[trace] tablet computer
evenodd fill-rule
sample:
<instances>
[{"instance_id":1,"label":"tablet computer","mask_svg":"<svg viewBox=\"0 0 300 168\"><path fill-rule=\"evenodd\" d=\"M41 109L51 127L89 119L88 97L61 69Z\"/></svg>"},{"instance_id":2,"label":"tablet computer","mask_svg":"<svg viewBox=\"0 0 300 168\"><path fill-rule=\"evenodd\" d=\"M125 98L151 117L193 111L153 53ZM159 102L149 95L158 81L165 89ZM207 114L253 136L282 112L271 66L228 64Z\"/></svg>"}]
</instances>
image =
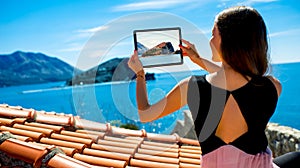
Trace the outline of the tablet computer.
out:
<instances>
[{"instance_id":1,"label":"tablet computer","mask_svg":"<svg viewBox=\"0 0 300 168\"><path fill-rule=\"evenodd\" d=\"M134 30L133 34L134 38L134 43L135 49L138 53L139 58L143 65L143 67L154 67L158 66L177 65L183 63L183 59L182 52L179 46L181 43L181 29L178 27L171 28L148 29L138 30Z\"/></svg>"}]
</instances>

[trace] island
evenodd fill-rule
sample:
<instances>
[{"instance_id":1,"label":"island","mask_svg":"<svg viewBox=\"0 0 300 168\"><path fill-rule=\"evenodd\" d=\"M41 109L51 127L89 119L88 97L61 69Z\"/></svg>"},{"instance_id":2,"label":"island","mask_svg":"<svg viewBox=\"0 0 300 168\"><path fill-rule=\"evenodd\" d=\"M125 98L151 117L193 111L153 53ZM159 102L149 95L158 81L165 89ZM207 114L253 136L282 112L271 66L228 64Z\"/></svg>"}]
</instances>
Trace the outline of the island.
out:
<instances>
[{"instance_id":1,"label":"island","mask_svg":"<svg viewBox=\"0 0 300 168\"><path fill-rule=\"evenodd\" d=\"M134 80L136 77L135 73L129 68L127 63L129 59L130 58L113 58L101 64L79 74L75 75L71 78L66 81L66 85L71 86L75 85L79 85L90 84L107 82L120 81L127 81ZM146 73L146 80L155 80L155 74L153 73Z\"/></svg>"}]
</instances>

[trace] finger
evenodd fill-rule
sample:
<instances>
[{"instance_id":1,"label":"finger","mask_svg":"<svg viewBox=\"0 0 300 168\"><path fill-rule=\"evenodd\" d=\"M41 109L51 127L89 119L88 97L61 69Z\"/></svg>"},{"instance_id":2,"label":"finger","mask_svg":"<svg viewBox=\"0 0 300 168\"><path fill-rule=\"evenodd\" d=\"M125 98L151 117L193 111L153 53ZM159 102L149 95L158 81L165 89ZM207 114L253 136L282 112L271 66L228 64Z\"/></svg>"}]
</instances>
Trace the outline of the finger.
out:
<instances>
[{"instance_id":1,"label":"finger","mask_svg":"<svg viewBox=\"0 0 300 168\"><path fill-rule=\"evenodd\" d=\"M131 54L130 61L131 61L135 60L137 55L136 52L137 54L136 49L132 55Z\"/></svg>"},{"instance_id":2,"label":"finger","mask_svg":"<svg viewBox=\"0 0 300 168\"><path fill-rule=\"evenodd\" d=\"M179 45L180 48L184 50L189 50L191 48L188 46Z\"/></svg>"},{"instance_id":3,"label":"finger","mask_svg":"<svg viewBox=\"0 0 300 168\"><path fill-rule=\"evenodd\" d=\"M192 45L189 41L182 39L182 42L188 46L191 46Z\"/></svg>"},{"instance_id":4,"label":"finger","mask_svg":"<svg viewBox=\"0 0 300 168\"><path fill-rule=\"evenodd\" d=\"M137 50L135 50L133 56L134 59L137 60L139 59Z\"/></svg>"},{"instance_id":5,"label":"finger","mask_svg":"<svg viewBox=\"0 0 300 168\"><path fill-rule=\"evenodd\" d=\"M135 55L131 55L131 57L129 59L128 63L129 65L132 64L132 63L134 60L133 56Z\"/></svg>"},{"instance_id":6,"label":"finger","mask_svg":"<svg viewBox=\"0 0 300 168\"><path fill-rule=\"evenodd\" d=\"M182 52L183 57L184 56L188 56L189 55L185 52Z\"/></svg>"},{"instance_id":7,"label":"finger","mask_svg":"<svg viewBox=\"0 0 300 168\"><path fill-rule=\"evenodd\" d=\"M182 51L182 55L184 56L188 56L186 47L180 45L179 47L180 47Z\"/></svg>"}]
</instances>

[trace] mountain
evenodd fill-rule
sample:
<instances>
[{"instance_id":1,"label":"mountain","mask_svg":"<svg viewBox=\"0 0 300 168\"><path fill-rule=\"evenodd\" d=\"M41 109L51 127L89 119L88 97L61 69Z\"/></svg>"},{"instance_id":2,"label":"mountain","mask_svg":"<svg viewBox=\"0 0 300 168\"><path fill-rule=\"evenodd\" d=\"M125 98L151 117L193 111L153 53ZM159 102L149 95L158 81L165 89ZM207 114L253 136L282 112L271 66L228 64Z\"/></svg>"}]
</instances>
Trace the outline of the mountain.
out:
<instances>
[{"instance_id":1,"label":"mountain","mask_svg":"<svg viewBox=\"0 0 300 168\"><path fill-rule=\"evenodd\" d=\"M150 49L149 49L142 54L142 58L143 57L151 56L162 55L177 54L179 51L174 52L174 48L171 42L161 42L161 43Z\"/></svg>"},{"instance_id":2,"label":"mountain","mask_svg":"<svg viewBox=\"0 0 300 168\"><path fill-rule=\"evenodd\" d=\"M74 68L76 72L79 71L70 65L62 61L57 58L51 57L41 53L35 53L18 51L11 54L0 55L0 87L29 84L42 83L50 82L63 81L68 79L72 77Z\"/></svg>"},{"instance_id":3,"label":"mountain","mask_svg":"<svg viewBox=\"0 0 300 168\"><path fill-rule=\"evenodd\" d=\"M114 58L103 63L77 75L76 75L71 79L67 80L66 84L69 85L78 85L89 84L106 82L117 81L128 81L133 79L136 77L133 71L129 68L127 63L129 59L130 58ZM154 80L155 78L153 73L147 73L146 76L146 80Z\"/></svg>"},{"instance_id":4,"label":"mountain","mask_svg":"<svg viewBox=\"0 0 300 168\"><path fill-rule=\"evenodd\" d=\"M137 45L138 55L141 55L149 49L142 44L143 43L137 42Z\"/></svg>"}]
</instances>

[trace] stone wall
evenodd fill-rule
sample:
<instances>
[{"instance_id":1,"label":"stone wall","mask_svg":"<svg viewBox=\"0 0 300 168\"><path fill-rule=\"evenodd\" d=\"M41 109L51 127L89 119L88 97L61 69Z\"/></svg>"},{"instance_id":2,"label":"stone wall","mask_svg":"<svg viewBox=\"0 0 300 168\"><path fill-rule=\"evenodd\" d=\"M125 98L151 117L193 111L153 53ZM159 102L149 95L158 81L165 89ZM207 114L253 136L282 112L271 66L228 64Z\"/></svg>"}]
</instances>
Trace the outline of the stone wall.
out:
<instances>
[{"instance_id":1,"label":"stone wall","mask_svg":"<svg viewBox=\"0 0 300 168\"><path fill-rule=\"evenodd\" d=\"M266 130L266 134L269 142L269 146L273 153L273 156L276 157L289 152L296 151L300 151L300 131L296 129L290 127L284 126L274 123L269 123Z\"/></svg>"},{"instance_id":2,"label":"stone wall","mask_svg":"<svg viewBox=\"0 0 300 168\"><path fill-rule=\"evenodd\" d=\"M269 123L266 130L266 135L268 139L269 143L269 147L272 151L273 152L273 156L276 157L289 152L296 151L300 151L300 131L296 129L290 127L284 126L274 123ZM178 120L176 125L172 133L177 133L179 136L193 139L197 139L197 137L194 130L194 125L193 120L191 114L189 110L185 110L184 113L184 120Z\"/></svg>"}]
</instances>

